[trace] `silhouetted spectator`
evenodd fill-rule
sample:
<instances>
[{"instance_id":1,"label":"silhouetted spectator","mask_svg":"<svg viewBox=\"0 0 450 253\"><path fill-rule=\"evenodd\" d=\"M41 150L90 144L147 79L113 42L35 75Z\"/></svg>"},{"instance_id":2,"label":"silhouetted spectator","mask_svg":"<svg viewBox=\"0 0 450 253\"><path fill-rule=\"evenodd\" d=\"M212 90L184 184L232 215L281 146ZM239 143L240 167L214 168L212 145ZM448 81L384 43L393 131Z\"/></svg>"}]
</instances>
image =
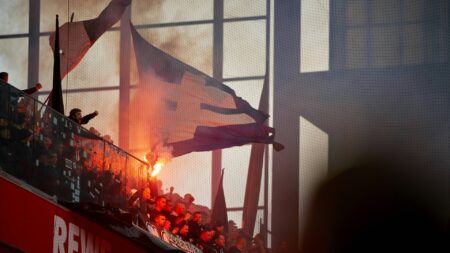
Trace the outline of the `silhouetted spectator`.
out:
<instances>
[{"instance_id":1,"label":"silhouetted spectator","mask_svg":"<svg viewBox=\"0 0 450 253\"><path fill-rule=\"evenodd\" d=\"M166 218L163 214L159 214L150 220L152 220L152 223L147 223L147 228L151 234L160 238L162 238L162 230L164 229L165 221L166 223Z\"/></svg>"},{"instance_id":2,"label":"silhouetted spectator","mask_svg":"<svg viewBox=\"0 0 450 253\"><path fill-rule=\"evenodd\" d=\"M170 214L172 213L173 209L174 205L173 207L173 202L171 200L167 199L165 207L164 207L162 212L165 216L170 218Z\"/></svg>"},{"instance_id":3,"label":"silhouetted spectator","mask_svg":"<svg viewBox=\"0 0 450 253\"><path fill-rule=\"evenodd\" d=\"M212 253L213 251L212 240L214 231L210 228L206 227L201 231L200 236L196 241L196 246L204 252L202 253Z\"/></svg>"},{"instance_id":4,"label":"silhouetted spectator","mask_svg":"<svg viewBox=\"0 0 450 253\"><path fill-rule=\"evenodd\" d=\"M150 217L154 217L158 214L163 213L164 215L163 211L166 206L167 202L167 200L165 196L158 196L155 201L155 206L149 213Z\"/></svg>"},{"instance_id":5,"label":"silhouetted spectator","mask_svg":"<svg viewBox=\"0 0 450 253\"><path fill-rule=\"evenodd\" d=\"M163 228L168 231L172 230L171 229L171 225L170 221L166 219L165 222L164 226ZM176 234L178 232L178 228L175 233L173 232L171 233Z\"/></svg>"},{"instance_id":6,"label":"silhouetted spectator","mask_svg":"<svg viewBox=\"0 0 450 253\"><path fill-rule=\"evenodd\" d=\"M185 204L182 202L177 202L172 212L169 217L170 221L171 221L172 227L179 226L180 226L187 222L187 221L190 217L190 214L185 212Z\"/></svg>"},{"instance_id":7,"label":"silhouetted spectator","mask_svg":"<svg viewBox=\"0 0 450 253\"><path fill-rule=\"evenodd\" d=\"M98 115L98 113L99 112L95 111L92 113L85 116L82 116L82 112L81 109L77 108L75 108L70 111L68 118L81 125L84 124L86 124L92 119Z\"/></svg>"},{"instance_id":8,"label":"silhouetted spectator","mask_svg":"<svg viewBox=\"0 0 450 253\"><path fill-rule=\"evenodd\" d=\"M12 155L9 149L10 143L10 129L8 120L5 119L0 117L0 167L5 168L10 166L11 159L11 155Z\"/></svg>"},{"instance_id":9,"label":"silhouetted spectator","mask_svg":"<svg viewBox=\"0 0 450 253\"><path fill-rule=\"evenodd\" d=\"M26 116L23 114L19 114L15 116L14 122L10 128L10 140L11 142L10 151L12 155L12 162L11 164L13 168L8 168L10 169L10 173L18 178L23 179L27 181L30 179L29 177L32 171L32 154L30 146L30 142L32 138L32 132L26 128Z\"/></svg>"},{"instance_id":10,"label":"silhouetted spectator","mask_svg":"<svg viewBox=\"0 0 450 253\"><path fill-rule=\"evenodd\" d=\"M192 243L195 241L189 232L189 226L186 224L185 224L179 229L178 234L184 241L186 241Z\"/></svg>"},{"instance_id":11,"label":"silhouetted spectator","mask_svg":"<svg viewBox=\"0 0 450 253\"><path fill-rule=\"evenodd\" d=\"M23 90L21 91L29 95L31 95L35 93L41 89L42 89L42 85L40 83L36 83L34 87ZM8 73L6 72L1 72L0 75L0 81L1 79L4 83L8 83L9 77Z\"/></svg>"},{"instance_id":12,"label":"silhouetted spectator","mask_svg":"<svg viewBox=\"0 0 450 253\"><path fill-rule=\"evenodd\" d=\"M184 195L183 200L186 206L186 210L189 211L191 211L190 208L192 204L195 200L195 198L191 195L193 194L188 193Z\"/></svg>"},{"instance_id":13,"label":"silhouetted spectator","mask_svg":"<svg viewBox=\"0 0 450 253\"><path fill-rule=\"evenodd\" d=\"M145 227L145 223L150 219L147 215L147 206L151 199L151 191L149 187L143 187L145 188L139 190L134 193L133 194L128 201L128 205L130 212L134 218L133 217L133 221L137 224L142 227Z\"/></svg>"},{"instance_id":14,"label":"silhouetted spectator","mask_svg":"<svg viewBox=\"0 0 450 253\"><path fill-rule=\"evenodd\" d=\"M225 229L225 224L221 221L217 221L217 223L216 221L214 225L214 229L216 233L217 234L222 234L226 236Z\"/></svg>"},{"instance_id":15,"label":"silhouetted spectator","mask_svg":"<svg viewBox=\"0 0 450 253\"><path fill-rule=\"evenodd\" d=\"M8 83L8 76L9 76L7 72L0 72L0 80L6 83Z\"/></svg>"},{"instance_id":16,"label":"silhouetted spectator","mask_svg":"<svg viewBox=\"0 0 450 253\"><path fill-rule=\"evenodd\" d=\"M41 190L52 196L58 194L59 187L60 183L60 171L57 166L58 162L58 158L56 152L50 150L47 155L42 155L40 161L39 168L37 178L38 176L38 185Z\"/></svg>"},{"instance_id":17,"label":"silhouetted spectator","mask_svg":"<svg viewBox=\"0 0 450 253\"><path fill-rule=\"evenodd\" d=\"M200 236L202 221L202 214L199 212L197 212L193 214L192 218L188 223L189 227L189 231L191 235L195 238L199 238Z\"/></svg>"}]
</instances>

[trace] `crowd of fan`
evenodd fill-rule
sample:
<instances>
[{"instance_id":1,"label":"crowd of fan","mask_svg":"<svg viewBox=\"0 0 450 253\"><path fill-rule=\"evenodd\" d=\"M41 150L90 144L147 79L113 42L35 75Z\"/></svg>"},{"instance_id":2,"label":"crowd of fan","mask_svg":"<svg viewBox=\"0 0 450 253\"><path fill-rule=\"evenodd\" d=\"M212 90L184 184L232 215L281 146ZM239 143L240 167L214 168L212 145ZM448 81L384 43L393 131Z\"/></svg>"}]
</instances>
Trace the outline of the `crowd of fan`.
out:
<instances>
[{"instance_id":1,"label":"crowd of fan","mask_svg":"<svg viewBox=\"0 0 450 253\"><path fill-rule=\"evenodd\" d=\"M133 193L128 202L128 206L133 218L133 223L148 231L155 236L167 241L170 240L164 236L168 233L177 236L183 240L192 244L205 253L225 253L253 252L258 253L267 252L262 236L259 234L253 238L253 244L247 247L250 238L241 231L237 229L233 221L213 220L210 219L210 210L196 211L200 207L193 204L194 199L191 194L186 194L183 199L177 194L168 193L152 197L152 191L150 187L145 187Z\"/></svg>"},{"instance_id":2,"label":"crowd of fan","mask_svg":"<svg viewBox=\"0 0 450 253\"><path fill-rule=\"evenodd\" d=\"M37 85L31 92L6 89L6 85L1 85L0 92L2 107L0 111L0 167L10 174L36 187L61 202L93 203L101 206L118 208L130 212L134 224L148 231L155 236L167 241L164 235L171 234L195 246L203 252L232 253L245 251L249 238L240 233L233 221L209 221L210 209L193 204L194 198L189 194L182 198L171 189L170 193L163 195L156 181L152 187L148 187L148 180L138 173L146 165L136 159L127 159L128 154L113 145L110 136L103 137L93 127L88 131L80 126L99 114L95 112L82 117L80 109L74 108L66 118L49 110L26 95L38 91L43 86ZM265 252L261 238L256 236L252 252ZM1 80L7 83L7 78Z\"/></svg>"}]
</instances>

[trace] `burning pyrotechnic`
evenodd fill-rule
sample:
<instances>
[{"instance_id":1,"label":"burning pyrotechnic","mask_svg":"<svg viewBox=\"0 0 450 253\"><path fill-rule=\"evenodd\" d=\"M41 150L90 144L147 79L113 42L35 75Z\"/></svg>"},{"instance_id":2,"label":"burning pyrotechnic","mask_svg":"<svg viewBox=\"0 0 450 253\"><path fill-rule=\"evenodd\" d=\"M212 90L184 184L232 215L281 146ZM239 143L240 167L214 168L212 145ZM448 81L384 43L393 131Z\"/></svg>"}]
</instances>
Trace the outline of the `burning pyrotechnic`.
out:
<instances>
[{"instance_id":1,"label":"burning pyrotechnic","mask_svg":"<svg viewBox=\"0 0 450 253\"><path fill-rule=\"evenodd\" d=\"M152 174L151 172L151 177L155 177L162 169L163 166L165 166L161 163L156 163L153 167Z\"/></svg>"}]
</instances>

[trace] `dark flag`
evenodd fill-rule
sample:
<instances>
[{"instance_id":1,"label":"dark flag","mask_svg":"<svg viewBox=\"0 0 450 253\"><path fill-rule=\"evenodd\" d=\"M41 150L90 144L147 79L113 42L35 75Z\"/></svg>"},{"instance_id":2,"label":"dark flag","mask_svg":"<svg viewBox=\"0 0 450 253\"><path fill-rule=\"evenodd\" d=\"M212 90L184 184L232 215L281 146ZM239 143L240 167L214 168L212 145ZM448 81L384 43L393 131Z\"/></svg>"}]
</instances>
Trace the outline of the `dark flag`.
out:
<instances>
[{"instance_id":1,"label":"dark flag","mask_svg":"<svg viewBox=\"0 0 450 253\"><path fill-rule=\"evenodd\" d=\"M53 79L53 85L52 90L49 96L49 101L48 105L60 113L64 115L64 109L62 93L61 77L60 68L60 61L59 38L59 24L58 15L56 15L56 26L55 35L54 56Z\"/></svg>"},{"instance_id":2,"label":"dark flag","mask_svg":"<svg viewBox=\"0 0 450 253\"><path fill-rule=\"evenodd\" d=\"M263 167L264 160L264 156L266 145L258 143L253 143L251 150L250 159L248 171L246 187L244 202L243 215L243 229L245 233L249 235L253 235L256 220L258 204L259 200ZM266 74L263 86L263 91L260 99L259 110L266 112L268 111L268 74Z\"/></svg>"},{"instance_id":3,"label":"dark flag","mask_svg":"<svg viewBox=\"0 0 450 253\"><path fill-rule=\"evenodd\" d=\"M97 18L93 19L75 22L68 22L62 25L60 31L61 36L60 41L60 45L63 53L61 57L61 80L79 63L90 48L100 36L120 20L121 17L126 8L131 2L131 0L112 0L104 10L100 14ZM55 45L55 33L50 34L50 45L55 53Z\"/></svg>"},{"instance_id":4,"label":"dark flag","mask_svg":"<svg viewBox=\"0 0 450 253\"><path fill-rule=\"evenodd\" d=\"M147 121L145 125L155 141L159 141L172 149L172 155L176 157L195 151L207 151L252 143L278 144L274 140L274 129L265 125L264 121L268 118L267 114L251 107L249 103L236 95L232 89L192 67L163 52L147 42L130 23L139 75L139 84L135 100L141 100L140 107L144 102L148 109L137 108ZM280 143L276 149L282 147Z\"/></svg>"},{"instance_id":5,"label":"dark flag","mask_svg":"<svg viewBox=\"0 0 450 253\"><path fill-rule=\"evenodd\" d=\"M215 224L219 222L224 224L224 228L226 233L228 230L228 220L226 204L224 192L223 185L224 170L222 168L222 173L218 189L216 195L213 208L212 207L211 220L211 224Z\"/></svg>"}]
</instances>

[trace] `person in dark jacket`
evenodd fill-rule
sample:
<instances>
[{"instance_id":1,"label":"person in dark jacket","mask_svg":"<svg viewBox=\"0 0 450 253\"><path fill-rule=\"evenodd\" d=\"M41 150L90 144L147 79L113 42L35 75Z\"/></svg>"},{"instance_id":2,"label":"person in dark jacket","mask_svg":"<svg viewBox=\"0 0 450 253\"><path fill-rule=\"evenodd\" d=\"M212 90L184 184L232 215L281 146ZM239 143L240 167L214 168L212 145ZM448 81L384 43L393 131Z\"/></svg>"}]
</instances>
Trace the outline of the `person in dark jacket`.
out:
<instances>
[{"instance_id":1,"label":"person in dark jacket","mask_svg":"<svg viewBox=\"0 0 450 253\"><path fill-rule=\"evenodd\" d=\"M81 109L77 108L73 108L70 112L68 118L77 123L81 125L84 124L86 124L92 119L98 115L98 111L94 111L94 112L85 116L82 116L82 113Z\"/></svg>"},{"instance_id":2,"label":"person in dark jacket","mask_svg":"<svg viewBox=\"0 0 450 253\"><path fill-rule=\"evenodd\" d=\"M36 82L35 87L34 87L23 90L21 91L29 95L31 95L35 93L41 89L42 89L42 84ZM8 83L9 76L7 72L1 72L0 75L0 80L4 82L4 83Z\"/></svg>"}]
</instances>

